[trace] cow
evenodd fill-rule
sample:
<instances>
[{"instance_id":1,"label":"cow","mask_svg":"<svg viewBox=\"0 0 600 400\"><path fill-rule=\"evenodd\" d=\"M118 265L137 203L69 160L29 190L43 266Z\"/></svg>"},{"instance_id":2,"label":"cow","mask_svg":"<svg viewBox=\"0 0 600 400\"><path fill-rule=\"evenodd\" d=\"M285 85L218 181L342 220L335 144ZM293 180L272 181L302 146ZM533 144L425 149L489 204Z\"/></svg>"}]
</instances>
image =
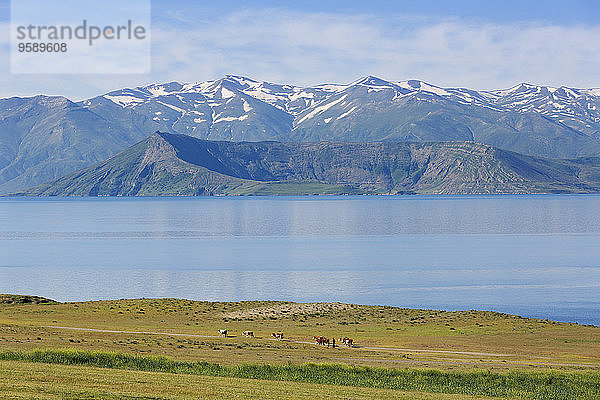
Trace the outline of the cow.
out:
<instances>
[{"instance_id":1,"label":"cow","mask_svg":"<svg viewBox=\"0 0 600 400\"><path fill-rule=\"evenodd\" d=\"M242 332L242 335L247 337L251 337L254 338L254 334L253 331L246 331Z\"/></svg>"},{"instance_id":2,"label":"cow","mask_svg":"<svg viewBox=\"0 0 600 400\"><path fill-rule=\"evenodd\" d=\"M225 329L219 329L218 332L219 335L222 336L227 337L228 331Z\"/></svg>"},{"instance_id":3,"label":"cow","mask_svg":"<svg viewBox=\"0 0 600 400\"><path fill-rule=\"evenodd\" d=\"M322 345L326 345L329 346L329 339L322 336L314 336L313 339L314 339L316 344Z\"/></svg>"},{"instance_id":4,"label":"cow","mask_svg":"<svg viewBox=\"0 0 600 400\"><path fill-rule=\"evenodd\" d=\"M338 340L347 346L350 347L354 346L353 345L353 339L352 339L348 337L343 337Z\"/></svg>"},{"instance_id":5,"label":"cow","mask_svg":"<svg viewBox=\"0 0 600 400\"><path fill-rule=\"evenodd\" d=\"M270 335L274 338L278 340L282 340L284 336L282 332L274 332Z\"/></svg>"}]
</instances>

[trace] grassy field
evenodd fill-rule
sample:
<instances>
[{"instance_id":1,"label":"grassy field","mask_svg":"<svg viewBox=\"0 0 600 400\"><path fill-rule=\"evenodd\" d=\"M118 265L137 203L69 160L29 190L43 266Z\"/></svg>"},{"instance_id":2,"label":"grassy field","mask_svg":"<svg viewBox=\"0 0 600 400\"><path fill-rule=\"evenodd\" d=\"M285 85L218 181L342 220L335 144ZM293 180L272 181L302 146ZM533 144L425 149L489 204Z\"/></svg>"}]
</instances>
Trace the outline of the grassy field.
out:
<instances>
[{"instance_id":1,"label":"grassy field","mask_svg":"<svg viewBox=\"0 0 600 400\"><path fill-rule=\"evenodd\" d=\"M492 398L486 397L376 389L250 379L201 376L125 370L115 370L83 366L53 365L49 368L45 364L0 361L0 394L4 400L28 400L32 399L73 400L104 399L108 400L191 399L278 399L301 400L328 399L335 400L360 399L455 400L488 400Z\"/></svg>"},{"instance_id":2,"label":"grassy field","mask_svg":"<svg viewBox=\"0 0 600 400\"><path fill-rule=\"evenodd\" d=\"M369 193L369 192L353 187L346 185L338 185L319 183L306 183L284 182L262 182L254 184L248 184L237 188L231 191L230 195L254 195L258 196L271 195L297 196L318 194L323 195L334 195L345 194L352 195Z\"/></svg>"},{"instance_id":3,"label":"grassy field","mask_svg":"<svg viewBox=\"0 0 600 400\"><path fill-rule=\"evenodd\" d=\"M354 366L384 367L391 372L428 368L467 376L478 371L487 374L519 374L530 382L536 382L532 374L542 374L537 386L555 387L560 382L579 382L565 388L569 395L555 398L600 398L587 395L581 382L597 382L600 371L600 328L524 318L499 313L475 311L452 312L332 303L324 304L300 304L285 302L252 302L216 303L171 299L146 299L72 303L47 303L40 299L30 302L23 299L11 303L10 296L0 296L0 329L0 351L25 352L38 349L74 349L79 351L110 352L142 356L167 356L179 362L199 362L218 363L221 368L234 368L242 364L268 364L275 368L287 368L307 363L321 363ZM315 334L330 337L350 336L357 346L329 348L314 345L312 338ZM459 393L457 398L467 398L466 394L523 398L531 398L531 392L504 393L475 391ZM257 382L245 383L247 376L217 376L209 379L240 380L234 387L253 390ZM12 361L1 361L16 370L40 367L22 357ZM51 372L57 371L98 369L96 365L52 365ZM394 386L392 391L434 391L435 385L429 382L418 387ZM359 393L367 388L343 388L353 394L347 398L370 398L369 394ZM164 372L147 371L127 372L119 370L118 374L157 374L170 375ZM283 330L285 341L272 340L270 333ZM7 391L12 381L4 374L0 388ZM326 385L316 385L313 390L331 391L331 381ZM243 330L254 330L255 338L241 337ZM284 386L293 392L300 382L286 382ZM218 337L217 329L228 329L228 338ZM115 332L73 330L66 327L107 330ZM145 397L143 385L139 385L139 395ZM193 375L199 382L209 377ZM118 370L109 370L107 374L116 374ZM581 397L571 397L579 390Z\"/></svg>"},{"instance_id":4,"label":"grassy field","mask_svg":"<svg viewBox=\"0 0 600 400\"><path fill-rule=\"evenodd\" d=\"M29 352L16 352L12 351L0 352L0 360L77 366L152 372L220 377L320 384L334 386L347 386L382 389L392 389L398 391L424 391L438 393L468 395L479 395L496 397L547 400L571 399L575 393L580 399L596 399L600 397L600 374L587 372L529 371L522 370L502 373L487 371L445 371L426 369L401 369L345 366L340 364L318 364L284 365L248 364L229 366L204 362L183 362L161 357L139 356L120 353L94 352L86 352L69 350L38 350Z\"/></svg>"}]
</instances>

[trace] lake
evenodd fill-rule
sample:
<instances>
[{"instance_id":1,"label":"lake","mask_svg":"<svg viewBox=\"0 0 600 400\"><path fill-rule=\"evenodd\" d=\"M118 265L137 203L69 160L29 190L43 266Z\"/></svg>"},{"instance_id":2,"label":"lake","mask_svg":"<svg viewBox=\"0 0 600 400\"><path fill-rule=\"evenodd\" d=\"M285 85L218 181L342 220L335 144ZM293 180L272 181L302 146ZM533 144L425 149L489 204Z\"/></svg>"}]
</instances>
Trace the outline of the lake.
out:
<instances>
[{"instance_id":1,"label":"lake","mask_svg":"<svg viewBox=\"0 0 600 400\"><path fill-rule=\"evenodd\" d=\"M213 301L254 300L332 301L452 310L475 309L492 310L527 316L600 325L600 195L565 195L511 196L358 196L166 198L0 198L0 292L38 295L62 301L150 297L173 297Z\"/></svg>"}]
</instances>

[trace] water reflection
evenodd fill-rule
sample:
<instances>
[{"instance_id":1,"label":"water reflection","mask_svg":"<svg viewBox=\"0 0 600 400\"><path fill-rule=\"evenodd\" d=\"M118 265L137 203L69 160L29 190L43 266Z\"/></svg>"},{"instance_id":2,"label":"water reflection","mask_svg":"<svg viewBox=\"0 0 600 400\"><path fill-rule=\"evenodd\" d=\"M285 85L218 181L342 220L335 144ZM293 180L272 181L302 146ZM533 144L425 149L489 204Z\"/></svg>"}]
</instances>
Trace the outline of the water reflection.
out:
<instances>
[{"instance_id":1,"label":"water reflection","mask_svg":"<svg viewBox=\"0 0 600 400\"><path fill-rule=\"evenodd\" d=\"M0 292L35 294L62 300L78 300L135 297L179 297L208 300L278 299L300 301L332 301L448 309L488 309L554 319L600 324L600 245L600 196L503 196L495 197L381 197L165 199L0 199Z\"/></svg>"}]
</instances>

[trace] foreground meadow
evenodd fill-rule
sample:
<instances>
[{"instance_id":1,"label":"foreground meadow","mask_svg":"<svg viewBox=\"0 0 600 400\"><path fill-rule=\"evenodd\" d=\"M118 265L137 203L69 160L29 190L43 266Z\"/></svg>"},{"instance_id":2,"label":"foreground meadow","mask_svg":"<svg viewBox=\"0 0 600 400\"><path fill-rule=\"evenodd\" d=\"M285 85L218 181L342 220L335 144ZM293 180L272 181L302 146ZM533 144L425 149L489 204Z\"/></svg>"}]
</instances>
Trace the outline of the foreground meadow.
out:
<instances>
[{"instance_id":1,"label":"foreground meadow","mask_svg":"<svg viewBox=\"0 0 600 400\"><path fill-rule=\"evenodd\" d=\"M39 399L60 399L77 400L100 399L112 400L167 399L279 399L302 400L325 399L372 399L457 400L461 399L476 400L492 399L490 397L378 389L368 388L253 379L231 378L124 370L116 370L84 366L52 365L51 369L45 364L0 361L0 393L3 399L12 400Z\"/></svg>"},{"instance_id":2,"label":"foreground meadow","mask_svg":"<svg viewBox=\"0 0 600 400\"><path fill-rule=\"evenodd\" d=\"M216 398L219 394L228 393L227 398L277 398L279 393L290 393L284 398L306 398L304 393L313 393L312 398L446 398L498 397L511 398L600 398L600 328L524 318L499 313L475 311L452 312L332 303L247 302L217 303L170 299L146 299L69 303L56 303L28 297L0 296L0 355L1 360L0 392L3 398L111 398L97 393L112 393L118 398ZM352 337L355 346L326 347L314 345L313 336ZM271 332L284 332L284 340L272 339ZM120 357L142 357L143 362L129 360L125 364ZM255 338L240 335L245 330L253 331ZM220 328L228 331L227 337L218 336ZM166 382L158 391L152 388L160 382ZM191 383L182 390L181 381ZM139 383L122 384L129 379Z\"/></svg>"}]
</instances>

